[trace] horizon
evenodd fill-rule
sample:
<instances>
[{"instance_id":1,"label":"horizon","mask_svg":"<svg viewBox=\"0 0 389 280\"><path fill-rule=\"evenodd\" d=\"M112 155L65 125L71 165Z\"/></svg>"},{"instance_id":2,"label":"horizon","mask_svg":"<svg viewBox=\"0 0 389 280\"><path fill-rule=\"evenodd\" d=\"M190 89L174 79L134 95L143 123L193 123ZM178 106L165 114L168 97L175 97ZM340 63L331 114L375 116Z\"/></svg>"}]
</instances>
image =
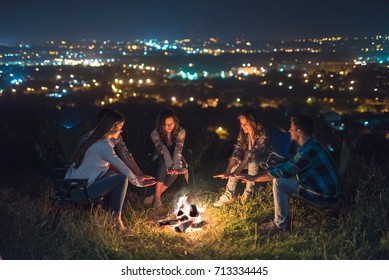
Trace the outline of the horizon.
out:
<instances>
[{"instance_id":1,"label":"horizon","mask_svg":"<svg viewBox=\"0 0 389 280\"><path fill-rule=\"evenodd\" d=\"M168 3L152 0L145 3L130 3L124 0L104 1L59 1L54 5L49 0L42 0L38 2L25 0L10 1L0 0L0 8L3 12L2 23L0 27L0 42L41 42L54 40L79 41L83 38L89 40L132 41L138 38L159 38L170 41L179 38L216 38L221 41L231 41L235 38L246 38L251 41L291 40L296 38L353 37L370 36L387 33L389 6L385 0L372 0L367 4L361 0L347 1L330 0L313 2L306 0L295 1L277 0L271 2L263 0L234 1L212 2L199 0L195 3L185 3L173 0Z\"/></svg>"},{"instance_id":2,"label":"horizon","mask_svg":"<svg viewBox=\"0 0 389 280\"><path fill-rule=\"evenodd\" d=\"M226 40L220 39L216 37L200 38L178 38L170 40L156 37L152 38L142 37L144 38L137 38L133 40L127 40L123 39L117 40L106 39L86 38L82 38L78 40L74 39L65 39L65 38L53 40L48 39L43 41L24 40L16 41L14 40L0 39L0 47L15 47L20 44L41 45L51 43L62 43L60 42L71 43L88 42L101 43L106 42L118 44L133 43L139 43L151 40L159 42L167 41L169 44L184 40L189 40L188 43L203 42L207 41L211 39L215 39L217 44L224 43L228 44L230 43L234 43L239 40L241 40L244 42L256 43L275 42L279 43L302 42L306 41L315 40L329 39L345 40L352 39L354 40L371 39L378 37L382 37L384 39L389 36L389 34L380 34L377 33L373 34L368 34L357 36L348 35L342 36L332 35L321 37L299 37L287 39L252 40L246 37L234 38L230 40Z\"/></svg>"}]
</instances>

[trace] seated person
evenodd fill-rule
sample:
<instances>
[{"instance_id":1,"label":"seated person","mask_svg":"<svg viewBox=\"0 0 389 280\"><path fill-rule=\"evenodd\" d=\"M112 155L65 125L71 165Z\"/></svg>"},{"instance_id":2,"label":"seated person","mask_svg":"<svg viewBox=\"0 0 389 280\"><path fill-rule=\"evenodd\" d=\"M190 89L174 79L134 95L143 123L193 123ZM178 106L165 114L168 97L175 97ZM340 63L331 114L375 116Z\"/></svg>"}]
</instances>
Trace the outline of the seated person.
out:
<instances>
[{"instance_id":1,"label":"seated person","mask_svg":"<svg viewBox=\"0 0 389 280\"><path fill-rule=\"evenodd\" d=\"M153 203L154 208L163 206L161 199L162 194L174 183L177 178L177 175L187 173L187 169L183 168L183 162L185 162L182 155L186 133L185 129L180 126L178 117L172 109L168 108L161 111L158 116L157 120L156 127L151 133L151 139L155 147L155 155L153 160L157 160L157 167L155 179L156 180L155 193L144 200L145 205Z\"/></svg>"},{"instance_id":2,"label":"seated person","mask_svg":"<svg viewBox=\"0 0 389 280\"><path fill-rule=\"evenodd\" d=\"M66 174L64 179L88 179L88 184L87 191L91 199L96 199L103 196L107 198L107 204L109 211L113 213L115 226L120 230L126 230L121 217L123 205L127 190L128 182L138 187L144 187L156 183L152 181L142 183L142 179L138 178L115 153L113 139L118 139L122 130L125 121L123 116L117 112L111 111L105 115L91 134L79 147L72 158L71 165ZM70 193L74 197L84 197L84 191L79 189L75 189ZM112 164L120 173L108 174L107 172Z\"/></svg>"},{"instance_id":3,"label":"seated person","mask_svg":"<svg viewBox=\"0 0 389 280\"><path fill-rule=\"evenodd\" d=\"M265 161L268 157L271 150L268 132L260 122L255 117L255 113L251 110L245 110L237 116L240 123L240 131L237 139L237 143L230 159L227 167L223 174L214 175L214 178L228 179L225 192L214 204L215 207L220 207L232 202L236 196L235 192L239 179L234 176L240 173L244 168L248 168L248 175L256 175L258 171L258 163ZM254 186L254 182L247 182L244 192L241 199L242 202L246 202L253 197L252 196Z\"/></svg>"},{"instance_id":4,"label":"seated person","mask_svg":"<svg viewBox=\"0 0 389 280\"><path fill-rule=\"evenodd\" d=\"M142 181L147 180L154 180L154 177L144 174L136 162L133 156L129 151L121 135L121 133L117 139L111 139L112 143L114 144L114 148L115 152L118 156L131 170L138 178L138 179ZM102 108L97 114L96 118L98 125L103 117L108 113L114 111L113 109L109 108ZM92 134L93 130L83 136L80 140L80 144L88 138ZM119 172L115 167L111 165L107 173L115 173Z\"/></svg>"},{"instance_id":5,"label":"seated person","mask_svg":"<svg viewBox=\"0 0 389 280\"><path fill-rule=\"evenodd\" d=\"M314 124L312 118L308 115L296 115L291 118L290 130L289 128L291 140L298 142L299 148L294 156L288 160L273 167L269 167L268 171L256 176L241 174L236 177L248 181L264 182L273 180L273 193L275 212L273 221L259 226L259 230L273 233L284 232L288 227L289 209L288 200L288 196L294 194L298 194L313 202L318 201L331 203L338 196L339 188L339 175L334 161L326 149L316 140L312 137Z\"/></svg>"}]
</instances>

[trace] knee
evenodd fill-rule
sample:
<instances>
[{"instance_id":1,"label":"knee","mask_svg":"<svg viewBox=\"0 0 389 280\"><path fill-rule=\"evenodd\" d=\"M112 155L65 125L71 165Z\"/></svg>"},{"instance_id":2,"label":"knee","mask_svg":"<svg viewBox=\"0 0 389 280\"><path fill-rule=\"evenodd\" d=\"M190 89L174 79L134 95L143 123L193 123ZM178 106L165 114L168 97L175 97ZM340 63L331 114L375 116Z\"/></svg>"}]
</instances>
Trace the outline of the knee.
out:
<instances>
[{"instance_id":1,"label":"knee","mask_svg":"<svg viewBox=\"0 0 389 280\"><path fill-rule=\"evenodd\" d=\"M124 174L118 173L120 174L117 174L115 178L116 178L117 182L122 185L127 186L128 184L128 180L127 176L124 175Z\"/></svg>"}]
</instances>

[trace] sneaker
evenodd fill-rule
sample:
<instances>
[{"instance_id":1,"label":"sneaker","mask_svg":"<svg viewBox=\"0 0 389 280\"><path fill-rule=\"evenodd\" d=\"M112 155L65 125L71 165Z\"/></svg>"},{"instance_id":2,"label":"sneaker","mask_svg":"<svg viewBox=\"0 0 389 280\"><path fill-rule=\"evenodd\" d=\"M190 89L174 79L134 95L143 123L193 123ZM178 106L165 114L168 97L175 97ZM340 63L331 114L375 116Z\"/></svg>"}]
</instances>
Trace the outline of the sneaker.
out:
<instances>
[{"instance_id":1,"label":"sneaker","mask_svg":"<svg viewBox=\"0 0 389 280\"><path fill-rule=\"evenodd\" d=\"M220 199L213 204L216 207L221 207L225 205L233 202L233 198L228 196L225 194L224 194L219 198Z\"/></svg>"},{"instance_id":2,"label":"sneaker","mask_svg":"<svg viewBox=\"0 0 389 280\"><path fill-rule=\"evenodd\" d=\"M258 231L262 232L267 234L267 236L272 236L286 231L284 230L282 230L277 227L273 221L269 221L271 222L260 224L258 227Z\"/></svg>"},{"instance_id":3,"label":"sneaker","mask_svg":"<svg viewBox=\"0 0 389 280\"><path fill-rule=\"evenodd\" d=\"M252 197L252 192L244 191L243 195L241 197L241 201L243 204L248 202Z\"/></svg>"},{"instance_id":4,"label":"sneaker","mask_svg":"<svg viewBox=\"0 0 389 280\"><path fill-rule=\"evenodd\" d=\"M148 206L152 204L154 199L154 195L149 195L151 196L147 196L145 199L144 197L143 204Z\"/></svg>"}]
</instances>

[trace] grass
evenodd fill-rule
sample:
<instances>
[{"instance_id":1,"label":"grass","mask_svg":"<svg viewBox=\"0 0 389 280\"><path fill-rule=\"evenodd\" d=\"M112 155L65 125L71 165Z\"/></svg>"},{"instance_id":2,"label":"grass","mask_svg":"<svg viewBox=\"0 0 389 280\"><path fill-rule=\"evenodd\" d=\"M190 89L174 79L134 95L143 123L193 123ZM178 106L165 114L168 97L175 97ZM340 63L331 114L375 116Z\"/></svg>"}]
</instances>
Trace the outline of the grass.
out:
<instances>
[{"instance_id":1,"label":"grass","mask_svg":"<svg viewBox=\"0 0 389 280\"><path fill-rule=\"evenodd\" d=\"M46 193L49 182L46 178L38 173L32 172L24 177L7 181L0 189L0 254L3 259L90 259L94 260L107 259L222 259L389 259L388 215L389 193L386 173L373 162L366 163L362 158L355 158L351 163L347 186L347 193L340 212L335 217L329 213L310 213L303 215L304 208L298 208L298 214L293 233L285 233L272 237L268 237L256 231L256 226L260 223L269 221L273 215L273 199L270 185L259 185L254 199L248 203L243 205L237 201L227 207L217 209L211 205L224 190L225 181L208 178L197 178L196 182L200 182L195 187L191 184L184 189L173 189L168 191L164 197L166 207L163 211L144 207L139 196L133 193L128 194L124 209L124 219L129 231L119 232L109 224L109 215L100 207L96 207L91 211L80 206L66 205L56 230L51 230L41 226L50 206ZM170 229L161 228L157 225L157 221L167 216L181 194L187 194L191 203L206 208L202 218L207 222L201 231L177 233Z\"/></svg>"}]
</instances>

